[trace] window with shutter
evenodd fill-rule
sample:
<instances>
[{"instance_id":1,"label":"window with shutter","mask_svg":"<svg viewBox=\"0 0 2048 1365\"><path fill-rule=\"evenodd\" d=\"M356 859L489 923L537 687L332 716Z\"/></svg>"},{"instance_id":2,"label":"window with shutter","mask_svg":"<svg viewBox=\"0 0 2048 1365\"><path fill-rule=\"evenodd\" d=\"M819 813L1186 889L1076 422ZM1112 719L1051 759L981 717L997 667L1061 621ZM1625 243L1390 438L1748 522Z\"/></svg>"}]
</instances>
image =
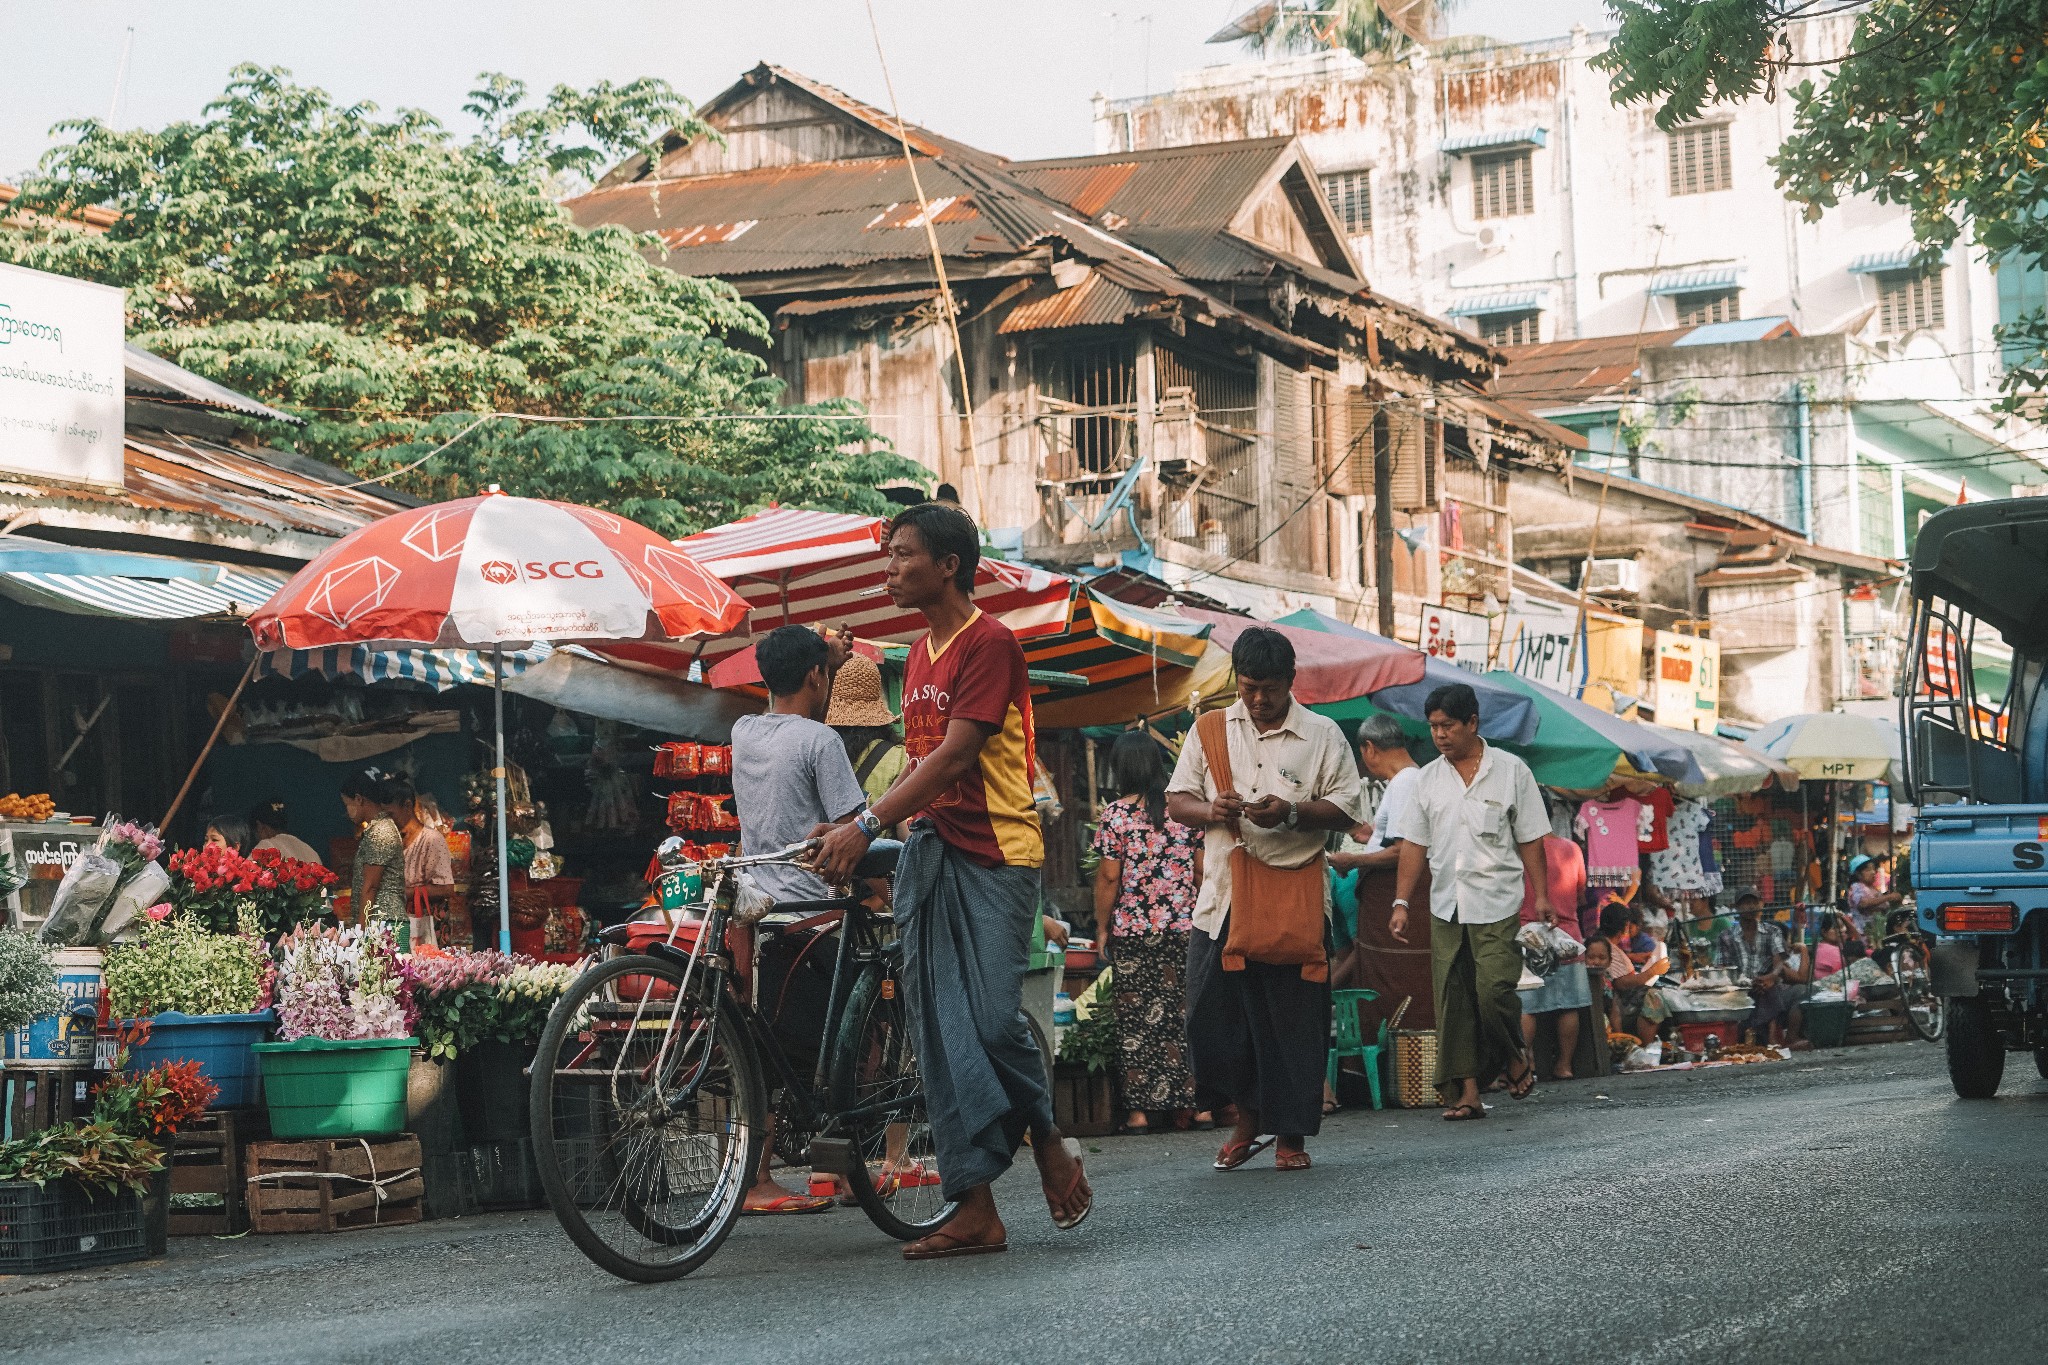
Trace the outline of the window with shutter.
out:
<instances>
[{"instance_id":1,"label":"window with shutter","mask_svg":"<svg viewBox=\"0 0 2048 1365\"><path fill-rule=\"evenodd\" d=\"M1373 472L1375 407L1362 386L1350 386L1340 390L1331 384L1329 412L1329 458L1334 464L1325 470L1328 478L1327 491L1336 496L1369 496L1373 491Z\"/></svg>"},{"instance_id":2,"label":"window with shutter","mask_svg":"<svg viewBox=\"0 0 2048 1365\"><path fill-rule=\"evenodd\" d=\"M1696 326L1738 320L1740 316L1739 303L1740 289L1728 289L1674 295L1673 300L1679 326Z\"/></svg>"},{"instance_id":3,"label":"window with shutter","mask_svg":"<svg viewBox=\"0 0 2048 1365\"><path fill-rule=\"evenodd\" d=\"M1474 219L1485 219L1534 214L1533 162L1530 150L1520 151L1473 157L1471 161Z\"/></svg>"},{"instance_id":4,"label":"window with shutter","mask_svg":"<svg viewBox=\"0 0 2048 1365\"><path fill-rule=\"evenodd\" d=\"M1667 134L1669 193L1675 196L1714 192L1732 188L1729 125L1725 122L1674 129Z\"/></svg>"},{"instance_id":5,"label":"window with shutter","mask_svg":"<svg viewBox=\"0 0 2048 1365\"><path fill-rule=\"evenodd\" d=\"M1361 169L1323 175L1322 182L1326 197L1348 236L1358 236L1370 233L1372 229L1370 186L1370 171Z\"/></svg>"},{"instance_id":6,"label":"window with shutter","mask_svg":"<svg viewBox=\"0 0 2048 1365\"><path fill-rule=\"evenodd\" d=\"M1886 335L1898 335L1913 331L1939 329L1945 326L1945 306L1942 271L1931 272L1903 271L1885 272L1877 275L1880 332Z\"/></svg>"},{"instance_id":7,"label":"window with shutter","mask_svg":"<svg viewBox=\"0 0 2048 1365\"><path fill-rule=\"evenodd\" d=\"M1394 511L1411 512L1432 509L1438 504L1442 452L1441 425L1416 409L1412 400L1398 400L1382 409L1379 425L1380 437L1390 473L1390 502Z\"/></svg>"},{"instance_id":8,"label":"window with shutter","mask_svg":"<svg viewBox=\"0 0 2048 1365\"><path fill-rule=\"evenodd\" d=\"M1483 314L1474 319L1481 339L1493 345L1503 346L1534 345L1540 341L1540 310Z\"/></svg>"}]
</instances>

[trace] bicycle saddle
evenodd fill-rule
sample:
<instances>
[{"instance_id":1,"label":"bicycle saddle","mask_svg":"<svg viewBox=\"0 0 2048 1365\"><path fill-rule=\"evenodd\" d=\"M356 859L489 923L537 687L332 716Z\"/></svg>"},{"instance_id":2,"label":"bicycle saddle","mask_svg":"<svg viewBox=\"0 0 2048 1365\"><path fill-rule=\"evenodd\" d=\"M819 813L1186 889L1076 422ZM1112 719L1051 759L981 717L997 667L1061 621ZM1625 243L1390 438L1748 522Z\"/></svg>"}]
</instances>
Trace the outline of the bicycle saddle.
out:
<instances>
[{"instance_id":1,"label":"bicycle saddle","mask_svg":"<svg viewBox=\"0 0 2048 1365\"><path fill-rule=\"evenodd\" d=\"M855 867L854 876L861 878L877 878L893 875L904 843L893 839L876 839L870 846L866 853Z\"/></svg>"}]
</instances>

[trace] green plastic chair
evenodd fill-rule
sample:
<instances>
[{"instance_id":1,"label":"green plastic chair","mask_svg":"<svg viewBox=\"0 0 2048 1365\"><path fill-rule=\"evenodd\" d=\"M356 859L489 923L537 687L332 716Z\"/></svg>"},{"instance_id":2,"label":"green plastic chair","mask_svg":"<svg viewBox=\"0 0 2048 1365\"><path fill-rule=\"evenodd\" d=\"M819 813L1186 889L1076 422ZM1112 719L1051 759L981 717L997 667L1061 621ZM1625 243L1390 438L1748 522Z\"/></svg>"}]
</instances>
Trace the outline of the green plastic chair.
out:
<instances>
[{"instance_id":1,"label":"green plastic chair","mask_svg":"<svg viewBox=\"0 0 2048 1365\"><path fill-rule=\"evenodd\" d=\"M1340 989L1331 992L1335 1029L1334 1043L1328 1054L1326 1079L1334 1094L1342 1057L1353 1056L1360 1058L1365 1071L1373 1110L1383 1109L1380 1064L1388 1042L1387 1022L1382 1019L1376 1040L1369 1044L1365 1042L1360 1023L1359 1005L1377 999L1377 992L1367 989Z\"/></svg>"}]
</instances>

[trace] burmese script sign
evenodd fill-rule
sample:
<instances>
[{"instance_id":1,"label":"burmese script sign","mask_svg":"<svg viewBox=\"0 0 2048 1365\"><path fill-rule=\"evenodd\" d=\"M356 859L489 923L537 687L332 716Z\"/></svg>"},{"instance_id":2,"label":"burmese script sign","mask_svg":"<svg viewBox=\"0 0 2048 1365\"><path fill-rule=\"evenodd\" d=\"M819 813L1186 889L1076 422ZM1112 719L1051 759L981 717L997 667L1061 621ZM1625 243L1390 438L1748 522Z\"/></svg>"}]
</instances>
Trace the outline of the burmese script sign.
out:
<instances>
[{"instance_id":1,"label":"burmese script sign","mask_svg":"<svg viewBox=\"0 0 2048 1365\"><path fill-rule=\"evenodd\" d=\"M0 265L0 469L68 482L121 485L124 471L124 293L119 289L19 267Z\"/></svg>"}]
</instances>

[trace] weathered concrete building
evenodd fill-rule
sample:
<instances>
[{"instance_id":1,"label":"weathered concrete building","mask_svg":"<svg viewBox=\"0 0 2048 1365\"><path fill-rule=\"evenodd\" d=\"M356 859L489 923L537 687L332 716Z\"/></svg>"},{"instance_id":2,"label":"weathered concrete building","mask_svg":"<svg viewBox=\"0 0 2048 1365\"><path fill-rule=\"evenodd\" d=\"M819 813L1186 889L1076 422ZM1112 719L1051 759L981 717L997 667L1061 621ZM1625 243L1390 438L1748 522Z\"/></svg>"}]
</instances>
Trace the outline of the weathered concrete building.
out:
<instances>
[{"instance_id":1,"label":"weathered concrete building","mask_svg":"<svg viewBox=\"0 0 2048 1365\"><path fill-rule=\"evenodd\" d=\"M1967 233L1936 272L1913 270L1911 227L1904 209L1855 198L1810 224L1781 196L1767 161L1791 126L1790 96L1717 107L1693 125L1665 133L1646 107L1614 105L1607 76L1589 66L1608 38L1576 28L1568 37L1523 45L1457 38L1370 63L1338 50L1209 68L1183 75L1171 93L1096 104L1097 150L1115 152L1279 136L1298 138L1343 222L1361 267L1377 289L1505 345L1618 334L1768 315L1785 315L1801 332L1843 331L1889 346L1924 337L1950 358L1965 395L1990 392L2000 367L1992 325L2043 305L2042 272L1987 264ZM1783 26L1798 61L1813 63L1843 51L1856 16L1837 11Z\"/></svg>"},{"instance_id":2,"label":"weathered concrete building","mask_svg":"<svg viewBox=\"0 0 2048 1365\"><path fill-rule=\"evenodd\" d=\"M912 126L794 72L762 65L699 110L724 140L672 138L654 162L629 161L570 206L580 221L656 234L673 269L727 280L775 322L774 366L798 401L856 398L896 448L953 484L995 540L1048 565L1137 566L1173 584L1265 614L1305 606L1412 631L1416 604L1454 594L1506 596L1514 549L1506 486L1512 468L1562 469L1581 439L1484 394L1500 359L1494 347L1372 291L1297 142L1286 138L1136 156L1013 162Z\"/></svg>"}]
</instances>

